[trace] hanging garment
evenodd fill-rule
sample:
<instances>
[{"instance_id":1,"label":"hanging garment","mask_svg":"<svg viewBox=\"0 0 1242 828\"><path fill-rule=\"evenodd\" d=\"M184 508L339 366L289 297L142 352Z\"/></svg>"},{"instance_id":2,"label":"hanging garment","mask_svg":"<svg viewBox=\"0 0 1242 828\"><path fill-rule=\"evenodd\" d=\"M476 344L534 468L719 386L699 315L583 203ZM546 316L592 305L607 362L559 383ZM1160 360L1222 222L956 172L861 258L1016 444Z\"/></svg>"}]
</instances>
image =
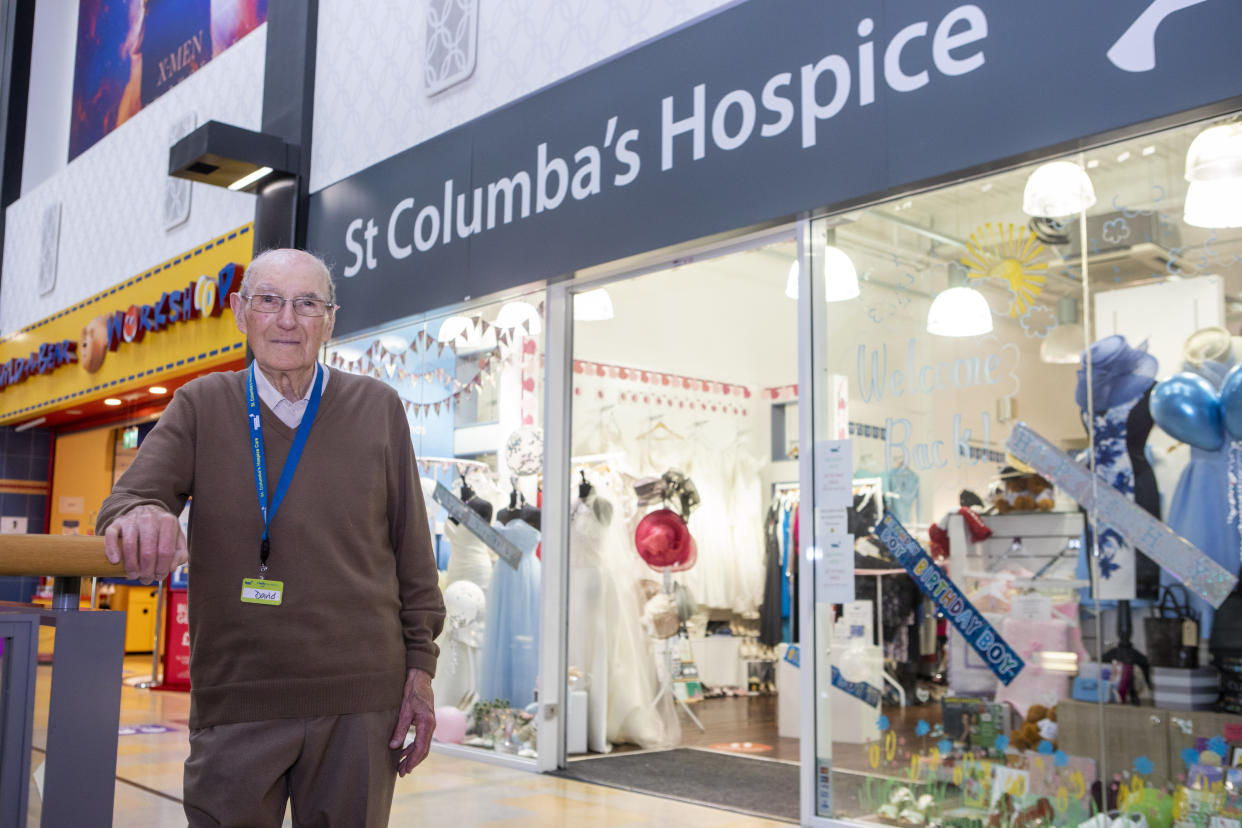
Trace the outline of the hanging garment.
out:
<instances>
[{"instance_id":1,"label":"hanging garment","mask_svg":"<svg viewBox=\"0 0 1242 828\"><path fill-rule=\"evenodd\" d=\"M920 484L918 474L904 464L886 474L883 482L886 510L894 514L897 520L907 527L918 520L918 512Z\"/></svg>"},{"instance_id":2,"label":"hanging garment","mask_svg":"<svg viewBox=\"0 0 1242 828\"><path fill-rule=\"evenodd\" d=\"M1237 522L1225 519L1229 512L1229 441L1215 452L1190 445L1190 460L1179 479L1168 510L1168 526L1230 572L1237 573L1239 568L1239 553L1242 543ZM1201 365L1186 364L1185 369L1201 375L1218 391L1232 364L1205 360ZM1190 608L1200 614L1200 636L1205 639L1210 638L1214 609L1195 592L1189 591ZM1181 583L1176 577L1162 570L1161 585Z\"/></svg>"},{"instance_id":3,"label":"hanging garment","mask_svg":"<svg viewBox=\"0 0 1242 828\"><path fill-rule=\"evenodd\" d=\"M493 568L489 591L479 682L479 699L488 702L498 699L507 699L512 707L522 708L534 701L534 692L536 687L540 604L540 562L535 552L539 542L539 533L520 519L496 529L523 552L517 568L503 562Z\"/></svg>"},{"instance_id":4,"label":"hanging garment","mask_svg":"<svg viewBox=\"0 0 1242 828\"><path fill-rule=\"evenodd\" d=\"M760 627L759 640L764 646L773 647L782 641L782 620L781 611L784 579L781 557L781 546L778 536L778 528L781 511L779 500L774 500L767 512L765 519L765 568L764 599L760 612Z\"/></svg>"}]
</instances>

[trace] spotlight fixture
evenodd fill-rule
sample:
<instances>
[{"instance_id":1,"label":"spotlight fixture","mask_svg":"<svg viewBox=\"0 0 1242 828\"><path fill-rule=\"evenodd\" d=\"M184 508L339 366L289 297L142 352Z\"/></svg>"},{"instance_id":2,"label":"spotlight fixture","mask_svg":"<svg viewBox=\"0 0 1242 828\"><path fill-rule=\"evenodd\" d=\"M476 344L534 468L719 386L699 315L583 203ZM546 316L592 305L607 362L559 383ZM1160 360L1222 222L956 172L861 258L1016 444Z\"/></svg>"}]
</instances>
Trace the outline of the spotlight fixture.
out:
<instances>
[{"instance_id":1,"label":"spotlight fixture","mask_svg":"<svg viewBox=\"0 0 1242 828\"><path fill-rule=\"evenodd\" d=\"M113 407L122 405L122 400L115 398L106 398L104 401L104 405Z\"/></svg>"},{"instance_id":2,"label":"spotlight fixture","mask_svg":"<svg viewBox=\"0 0 1242 828\"><path fill-rule=\"evenodd\" d=\"M286 177L296 174L300 148L273 135L258 132L213 120L202 125L173 145L169 151L169 175L235 190L254 191L260 183L274 176Z\"/></svg>"},{"instance_id":3,"label":"spotlight fixture","mask_svg":"<svg viewBox=\"0 0 1242 828\"><path fill-rule=\"evenodd\" d=\"M153 395L165 395L167 392L167 388L163 386L160 386L152 386L148 388L148 392Z\"/></svg>"}]
</instances>

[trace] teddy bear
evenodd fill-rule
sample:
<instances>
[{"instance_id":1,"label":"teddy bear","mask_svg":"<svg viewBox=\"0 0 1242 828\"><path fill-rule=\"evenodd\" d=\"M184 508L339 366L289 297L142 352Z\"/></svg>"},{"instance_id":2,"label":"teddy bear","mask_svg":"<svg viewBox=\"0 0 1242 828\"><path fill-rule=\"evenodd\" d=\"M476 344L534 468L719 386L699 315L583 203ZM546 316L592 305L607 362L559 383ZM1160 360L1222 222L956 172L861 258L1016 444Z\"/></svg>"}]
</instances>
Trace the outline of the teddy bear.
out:
<instances>
[{"instance_id":1,"label":"teddy bear","mask_svg":"<svg viewBox=\"0 0 1242 828\"><path fill-rule=\"evenodd\" d=\"M991 492L992 503L998 513L1005 514L1012 512L1050 511L1055 507L1055 496L1052 484L1037 474L1028 474L1007 466L1002 471L1000 480Z\"/></svg>"},{"instance_id":2,"label":"teddy bear","mask_svg":"<svg viewBox=\"0 0 1242 828\"><path fill-rule=\"evenodd\" d=\"M1016 729L1010 732L1009 742L1011 747L1021 751L1037 749L1041 742L1046 741L1050 742L1055 750L1057 746L1057 712L1055 706L1051 708L1036 704L1029 708L1024 722Z\"/></svg>"}]
</instances>

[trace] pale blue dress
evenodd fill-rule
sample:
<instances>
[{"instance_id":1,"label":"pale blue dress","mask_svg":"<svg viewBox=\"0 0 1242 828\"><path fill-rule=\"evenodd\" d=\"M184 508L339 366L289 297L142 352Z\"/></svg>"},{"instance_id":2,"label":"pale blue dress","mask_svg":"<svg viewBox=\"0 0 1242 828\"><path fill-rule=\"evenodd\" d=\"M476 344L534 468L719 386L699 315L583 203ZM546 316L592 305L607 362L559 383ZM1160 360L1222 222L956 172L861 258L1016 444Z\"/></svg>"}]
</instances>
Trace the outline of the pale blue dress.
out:
<instances>
[{"instance_id":1,"label":"pale blue dress","mask_svg":"<svg viewBox=\"0 0 1242 828\"><path fill-rule=\"evenodd\" d=\"M1231 573L1237 574L1242 557L1242 542L1237 523L1228 521L1229 448L1231 443L1227 440L1220 450L1212 451L1190 446L1191 459L1181 474L1168 510L1167 525ZM1184 369L1204 377L1218 391L1232 365L1207 360L1199 366L1187 364ZM1192 590L1188 590L1190 607L1200 613L1200 636L1207 639L1210 635L1214 609ZM1161 585L1181 582L1166 571L1162 571Z\"/></svg>"},{"instance_id":2,"label":"pale blue dress","mask_svg":"<svg viewBox=\"0 0 1242 828\"><path fill-rule=\"evenodd\" d=\"M541 533L519 518L495 528L523 552L517 569L502 560L496 562L491 574L478 692L480 701L490 702L496 699L508 699L511 707L522 709L534 701L538 666L541 565L536 553Z\"/></svg>"}]
</instances>

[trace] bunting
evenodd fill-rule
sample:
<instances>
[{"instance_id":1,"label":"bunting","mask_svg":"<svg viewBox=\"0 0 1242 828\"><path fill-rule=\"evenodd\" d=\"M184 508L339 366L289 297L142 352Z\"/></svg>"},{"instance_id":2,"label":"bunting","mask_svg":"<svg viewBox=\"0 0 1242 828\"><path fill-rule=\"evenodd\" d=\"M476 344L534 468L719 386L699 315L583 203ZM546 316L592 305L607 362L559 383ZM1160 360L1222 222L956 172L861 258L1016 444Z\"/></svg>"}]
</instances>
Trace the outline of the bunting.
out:
<instances>
[{"instance_id":1,"label":"bunting","mask_svg":"<svg viewBox=\"0 0 1242 828\"><path fill-rule=\"evenodd\" d=\"M574 371L576 375L611 379L643 385L660 387L669 392L700 394L748 399L752 396L751 390L743 385L646 370L631 367L580 360L574 360Z\"/></svg>"}]
</instances>

